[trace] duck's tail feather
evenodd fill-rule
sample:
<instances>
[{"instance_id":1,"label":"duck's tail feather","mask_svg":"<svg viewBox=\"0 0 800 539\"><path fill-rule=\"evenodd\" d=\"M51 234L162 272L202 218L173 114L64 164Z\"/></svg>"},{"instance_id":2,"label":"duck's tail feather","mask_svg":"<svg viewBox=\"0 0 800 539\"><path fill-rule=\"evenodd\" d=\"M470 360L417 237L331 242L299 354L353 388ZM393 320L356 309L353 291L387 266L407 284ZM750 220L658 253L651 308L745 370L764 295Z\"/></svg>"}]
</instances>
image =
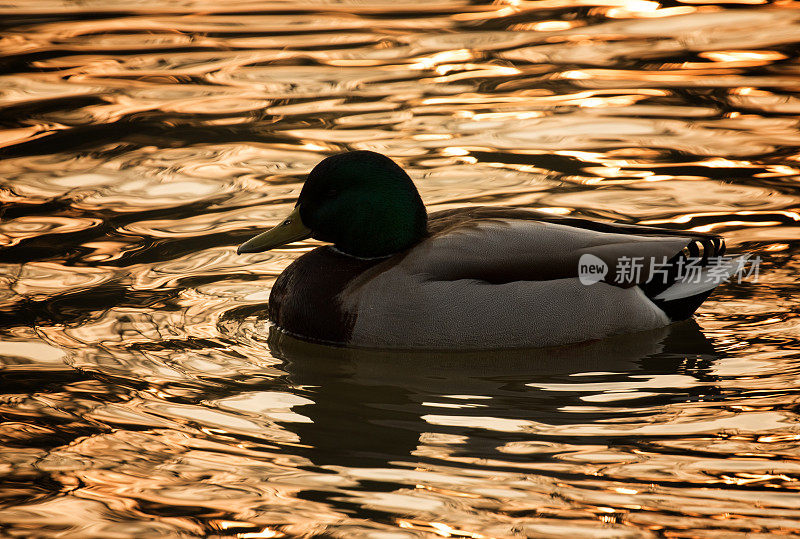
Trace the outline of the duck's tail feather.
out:
<instances>
[{"instance_id":1,"label":"duck's tail feather","mask_svg":"<svg viewBox=\"0 0 800 539\"><path fill-rule=\"evenodd\" d=\"M743 270L750 254L745 254L736 257L728 258L720 258L685 274L660 292L648 297L674 321L686 319L691 316L719 284L726 281Z\"/></svg>"}]
</instances>

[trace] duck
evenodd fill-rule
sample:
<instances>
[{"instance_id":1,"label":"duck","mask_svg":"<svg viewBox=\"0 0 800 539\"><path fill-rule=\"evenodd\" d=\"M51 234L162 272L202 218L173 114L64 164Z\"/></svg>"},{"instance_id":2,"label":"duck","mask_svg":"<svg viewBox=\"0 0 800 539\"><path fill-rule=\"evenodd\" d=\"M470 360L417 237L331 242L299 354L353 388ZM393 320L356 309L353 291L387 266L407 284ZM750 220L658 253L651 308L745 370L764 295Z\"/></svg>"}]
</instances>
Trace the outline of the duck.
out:
<instances>
[{"instance_id":1,"label":"duck","mask_svg":"<svg viewBox=\"0 0 800 539\"><path fill-rule=\"evenodd\" d=\"M279 275L270 292L266 315L279 330L301 340L346 347L407 350L533 348L565 345L658 328L691 317L719 283L736 271L742 260L724 261L725 243L720 235L570 217L519 207L473 206L429 212L409 175L391 158L376 152L361 150L327 156L309 172L292 212L276 226L238 245L237 254L259 253L309 238L326 243L298 257ZM692 281L686 269L693 265L698 269Z\"/></svg>"}]
</instances>

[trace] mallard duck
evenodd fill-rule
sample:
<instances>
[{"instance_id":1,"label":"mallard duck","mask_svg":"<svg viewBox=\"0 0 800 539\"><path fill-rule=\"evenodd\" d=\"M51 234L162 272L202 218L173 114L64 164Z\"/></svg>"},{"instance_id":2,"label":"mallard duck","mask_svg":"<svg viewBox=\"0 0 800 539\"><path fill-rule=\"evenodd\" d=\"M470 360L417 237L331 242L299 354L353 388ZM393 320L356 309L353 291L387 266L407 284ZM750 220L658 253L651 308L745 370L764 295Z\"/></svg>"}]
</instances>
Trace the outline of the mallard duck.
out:
<instances>
[{"instance_id":1,"label":"mallard duck","mask_svg":"<svg viewBox=\"0 0 800 539\"><path fill-rule=\"evenodd\" d=\"M384 155L368 151L355 151L326 157L309 174L292 213L278 225L239 246L237 253L261 252L310 237L329 243L302 255L281 273L270 292L268 317L285 332L301 339L360 347L406 349L482 349L550 346L597 339L616 334L654 329L691 316L717 284L689 282L681 271L690 258L697 257L703 272L709 272L709 257L723 258L724 242L720 236L564 217L515 207L468 207L428 213L413 182L401 167ZM630 271L628 280L619 276L633 260L640 271Z\"/></svg>"}]
</instances>

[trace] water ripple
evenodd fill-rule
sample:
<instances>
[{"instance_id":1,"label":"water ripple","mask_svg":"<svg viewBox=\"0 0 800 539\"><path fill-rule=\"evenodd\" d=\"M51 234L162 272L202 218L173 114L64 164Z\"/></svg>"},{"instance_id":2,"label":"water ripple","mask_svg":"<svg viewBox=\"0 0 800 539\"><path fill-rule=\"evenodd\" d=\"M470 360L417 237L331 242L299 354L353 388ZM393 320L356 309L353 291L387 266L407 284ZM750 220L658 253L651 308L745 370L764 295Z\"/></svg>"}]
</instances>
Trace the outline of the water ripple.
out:
<instances>
[{"instance_id":1,"label":"water ripple","mask_svg":"<svg viewBox=\"0 0 800 539\"><path fill-rule=\"evenodd\" d=\"M471 3L455 0L415 3L290 2L137 0L120 5L33 0L0 5L0 320L0 430L2 482L0 525L9 536L130 537L134 536L305 537L734 536L800 534L797 401L800 330L796 307L800 161L797 9L793 3L608 0ZM293 205L306 174L324 155L350 149L370 149L388 154L409 171L431 210L478 204L519 205L565 215L723 233L732 248L761 256L759 281L725 284L698 311L696 323L561 349L464 354L368 352L308 345L270 330L264 315L274 278L314 242L238 257L234 246L257 231L278 222Z\"/></svg>"}]
</instances>

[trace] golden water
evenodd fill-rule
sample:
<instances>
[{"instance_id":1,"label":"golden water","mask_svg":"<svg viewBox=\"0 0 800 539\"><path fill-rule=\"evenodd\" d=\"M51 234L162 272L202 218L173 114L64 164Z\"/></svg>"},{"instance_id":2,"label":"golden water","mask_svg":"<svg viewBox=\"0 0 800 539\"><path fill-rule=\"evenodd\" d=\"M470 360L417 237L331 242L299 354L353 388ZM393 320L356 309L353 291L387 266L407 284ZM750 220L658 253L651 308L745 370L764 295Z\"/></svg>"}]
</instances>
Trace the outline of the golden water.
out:
<instances>
[{"instance_id":1,"label":"golden water","mask_svg":"<svg viewBox=\"0 0 800 539\"><path fill-rule=\"evenodd\" d=\"M800 533L800 326L796 299L800 244L800 3L598 0L367 2L9 0L0 3L0 330L0 534L12 537L499 537L522 536L709 537ZM470 354L380 354L321 348L271 335L262 314L274 278L311 243L267 253L236 256L235 245L289 212L306 173L326 154L364 148L388 154L410 171L430 209L477 204L521 205L563 214L723 233L731 250L761 255L760 280L723 285L699 311L694 324L558 350Z\"/></svg>"}]
</instances>

